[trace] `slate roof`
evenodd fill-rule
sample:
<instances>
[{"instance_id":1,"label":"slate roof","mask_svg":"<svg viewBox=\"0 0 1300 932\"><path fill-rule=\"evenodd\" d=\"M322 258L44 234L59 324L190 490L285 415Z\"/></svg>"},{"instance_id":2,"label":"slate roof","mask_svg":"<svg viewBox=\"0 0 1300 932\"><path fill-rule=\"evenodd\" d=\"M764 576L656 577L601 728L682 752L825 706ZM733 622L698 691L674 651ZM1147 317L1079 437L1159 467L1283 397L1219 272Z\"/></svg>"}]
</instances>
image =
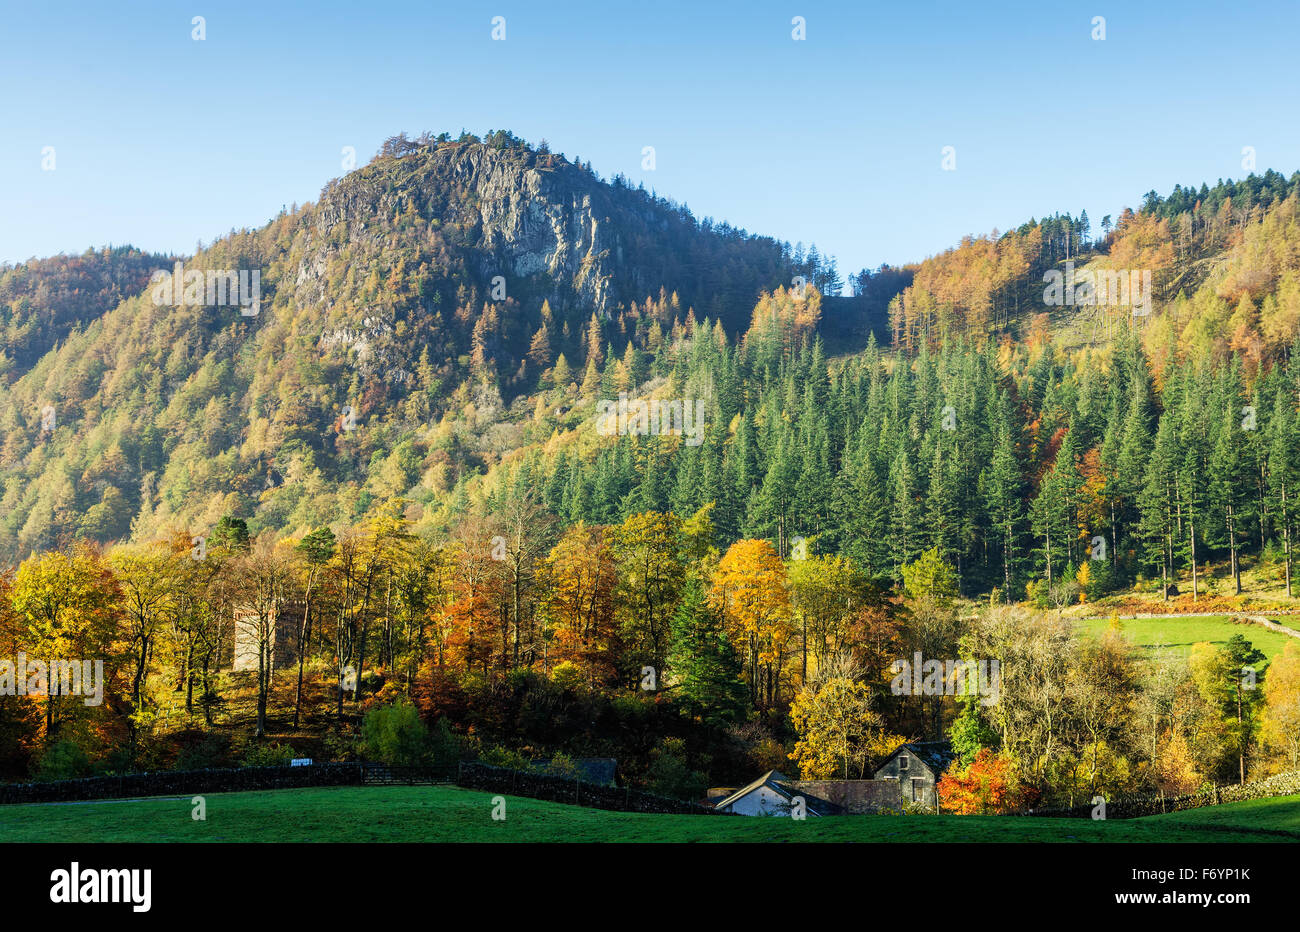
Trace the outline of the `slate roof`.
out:
<instances>
[{"instance_id":1,"label":"slate roof","mask_svg":"<svg viewBox=\"0 0 1300 932\"><path fill-rule=\"evenodd\" d=\"M927 742L912 742L901 745L882 762L881 767L900 753L906 751L926 765L932 772L936 778L942 775L956 758L949 741L929 741Z\"/></svg>"},{"instance_id":2,"label":"slate roof","mask_svg":"<svg viewBox=\"0 0 1300 932\"><path fill-rule=\"evenodd\" d=\"M715 808L722 811L738 800L765 785L788 801L792 800L801 795L808 810L819 816L832 815L838 813L838 807L829 802L787 785L788 777L773 768L749 784L716 803Z\"/></svg>"}]
</instances>

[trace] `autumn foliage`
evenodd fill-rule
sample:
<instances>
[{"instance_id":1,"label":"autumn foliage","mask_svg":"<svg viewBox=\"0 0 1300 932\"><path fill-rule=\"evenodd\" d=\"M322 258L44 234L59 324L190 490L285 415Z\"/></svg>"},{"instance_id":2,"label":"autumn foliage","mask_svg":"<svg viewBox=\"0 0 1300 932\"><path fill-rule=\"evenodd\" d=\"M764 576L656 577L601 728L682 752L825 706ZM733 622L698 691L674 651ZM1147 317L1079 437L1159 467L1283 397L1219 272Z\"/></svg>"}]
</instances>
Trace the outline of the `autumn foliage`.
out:
<instances>
[{"instance_id":1,"label":"autumn foliage","mask_svg":"<svg viewBox=\"0 0 1300 932\"><path fill-rule=\"evenodd\" d=\"M1025 796L1013 764L1009 759L995 755L988 748L979 750L974 760L965 771L945 774L937 788L941 808L945 811L963 815L982 815L1012 812L1021 808Z\"/></svg>"}]
</instances>

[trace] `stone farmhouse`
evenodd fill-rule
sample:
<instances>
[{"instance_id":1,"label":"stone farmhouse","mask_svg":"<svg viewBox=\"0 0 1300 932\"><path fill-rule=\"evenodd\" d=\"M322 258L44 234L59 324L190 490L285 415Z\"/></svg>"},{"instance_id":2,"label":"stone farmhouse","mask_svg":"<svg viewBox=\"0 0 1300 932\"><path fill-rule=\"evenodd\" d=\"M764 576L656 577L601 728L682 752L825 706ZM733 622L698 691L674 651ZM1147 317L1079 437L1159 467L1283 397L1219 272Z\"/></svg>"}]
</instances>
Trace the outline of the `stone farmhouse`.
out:
<instances>
[{"instance_id":1,"label":"stone farmhouse","mask_svg":"<svg viewBox=\"0 0 1300 932\"><path fill-rule=\"evenodd\" d=\"M710 792L708 804L717 810L747 815L768 815L789 816L796 797L803 797L807 815L868 814L918 805L933 808L936 803L936 786L955 757L948 742L908 742L899 746L876 768L871 779L791 781L778 771L769 771L747 786L737 789L719 788Z\"/></svg>"}]
</instances>

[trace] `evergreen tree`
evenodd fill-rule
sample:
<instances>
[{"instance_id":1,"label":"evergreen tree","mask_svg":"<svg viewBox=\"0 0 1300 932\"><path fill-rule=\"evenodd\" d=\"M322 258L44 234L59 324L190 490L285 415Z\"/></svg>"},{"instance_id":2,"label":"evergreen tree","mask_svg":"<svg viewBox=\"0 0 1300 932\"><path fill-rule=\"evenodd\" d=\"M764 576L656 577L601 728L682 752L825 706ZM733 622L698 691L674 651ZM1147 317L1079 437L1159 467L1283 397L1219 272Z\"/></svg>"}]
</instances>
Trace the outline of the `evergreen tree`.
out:
<instances>
[{"instance_id":1,"label":"evergreen tree","mask_svg":"<svg viewBox=\"0 0 1300 932\"><path fill-rule=\"evenodd\" d=\"M742 720L748 705L747 690L741 678L741 662L726 634L722 617L709 605L705 587L698 577L692 576L685 583L680 601L671 621L672 645L670 668L680 687L683 704L692 715L718 728Z\"/></svg>"},{"instance_id":2,"label":"evergreen tree","mask_svg":"<svg viewBox=\"0 0 1300 932\"><path fill-rule=\"evenodd\" d=\"M990 408L993 433L993 448L991 461L981 475L980 485L995 539L990 550L999 556L1003 597L1007 602L1013 599L1014 584L1018 581L1020 560L1019 542L1024 516L1024 482L1016 456L1016 448L1012 433L1010 404L1005 392L999 391Z\"/></svg>"}]
</instances>

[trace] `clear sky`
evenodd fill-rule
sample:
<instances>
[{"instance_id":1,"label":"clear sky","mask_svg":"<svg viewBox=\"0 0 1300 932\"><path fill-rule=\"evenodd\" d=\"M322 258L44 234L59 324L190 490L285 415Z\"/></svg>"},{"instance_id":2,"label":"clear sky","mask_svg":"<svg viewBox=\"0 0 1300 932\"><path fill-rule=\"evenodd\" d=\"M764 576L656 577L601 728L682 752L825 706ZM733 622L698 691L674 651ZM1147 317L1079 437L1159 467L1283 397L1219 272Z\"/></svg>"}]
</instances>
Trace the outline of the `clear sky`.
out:
<instances>
[{"instance_id":1,"label":"clear sky","mask_svg":"<svg viewBox=\"0 0 1300 932\"><path fill-rule=\"evenodd\" d=\"M1087 210L1094 224L1153 189L1242 177L1242 148L1254 146L1259 171L1300 169L1300 1L1218 2L1045 1L990 3L641 0L633 3L494 0L490 2L137 2L3 2L0 18L0 261L113 244L185 253L235 227L262 225L284 205L316 199L324 182L341 173L341 149L353 145L363 166L385 137L400 132L506 129L587 161L605 178L621 172L709 217L836 255L844 271L923 258L955 243L962 235L1006 228L1051 212ZM492 40L492 17L505 16L506 40ZM642 147L655 147L656 170L642 171ZM806 40L791 39L794 16L805 18ZM956 150L956 170L940 167L945 145ZM203 15L207 38L195 42L191 20ZM1092 39L1095 16L1105 16L1105 40ZM44 148L54 149L54 171L42 170Z\"/></svg>"}]
</instances>

